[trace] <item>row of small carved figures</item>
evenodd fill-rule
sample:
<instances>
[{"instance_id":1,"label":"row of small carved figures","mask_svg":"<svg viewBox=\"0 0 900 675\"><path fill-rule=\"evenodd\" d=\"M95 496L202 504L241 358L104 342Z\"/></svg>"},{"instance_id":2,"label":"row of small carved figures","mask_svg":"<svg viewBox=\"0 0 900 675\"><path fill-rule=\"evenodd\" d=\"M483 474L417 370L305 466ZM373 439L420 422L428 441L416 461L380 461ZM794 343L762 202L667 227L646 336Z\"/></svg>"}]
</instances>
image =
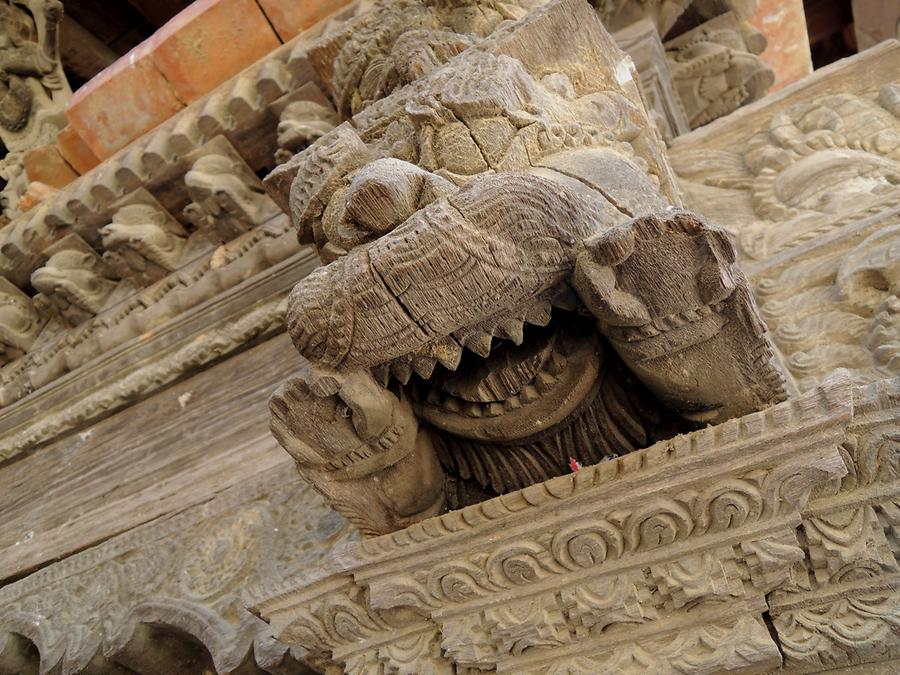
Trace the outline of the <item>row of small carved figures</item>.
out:
<instances>
[{"instance_id":1,"label":"row of small carved figures","mask_svg":"<svg viewBox=\"0 0 900 675\"><path fill-rule=\"evenodd\" d=\"M264 240L266 252L253 258L267 267L296 251L296 243L283 236L286 221L266 194L258 177L335 125L337 117L316 84L309 81L304 41L282 50L213 92L202 104L182 111L170 121L123 150L0 232L0 311L0 362L16 361L13 379L21 380L23 357L35 344L49 353L35 361L49 361L71 338L49 342L38 336L83 324L109 307L111 316L129 315L122 307L147 306L147 296L169 297L171 288L195 281L211 270L221 277L222 255L231 262ZM0 406L19 397L4 386ZM0 377L0 386L10 383L10 367ZM212 287L230 287L230 283L218 281ZM93 324L79 334L95 332ZM217 253L214 247L233 242ZM172 282L177 271L185 279Z\"/></svg>"}]
</instances>

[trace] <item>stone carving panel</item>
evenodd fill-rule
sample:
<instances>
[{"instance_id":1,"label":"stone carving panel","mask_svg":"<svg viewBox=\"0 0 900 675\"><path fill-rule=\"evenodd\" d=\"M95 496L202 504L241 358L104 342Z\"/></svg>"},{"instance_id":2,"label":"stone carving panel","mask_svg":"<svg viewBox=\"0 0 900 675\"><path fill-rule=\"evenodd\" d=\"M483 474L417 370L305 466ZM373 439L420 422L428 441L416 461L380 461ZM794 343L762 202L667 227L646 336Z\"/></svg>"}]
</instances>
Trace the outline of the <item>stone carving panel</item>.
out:
<instances>
[{"instance_id":1,"label":"stone carving panel","mask_svg":"<svg viewBox=\"0 0 900 675\"><path fill-rule=\"evenodd\" d=\"M59 49L59 30L63 15L63 4L57 0L4 0L0 5L0 147L5 148L0 164L0 216L7 221L19 214L18 201L28 185L22 162L23 153L28 149L51 142L66 123L62 113L71 91L63 73Z\"/></svg>"}]
</instances>

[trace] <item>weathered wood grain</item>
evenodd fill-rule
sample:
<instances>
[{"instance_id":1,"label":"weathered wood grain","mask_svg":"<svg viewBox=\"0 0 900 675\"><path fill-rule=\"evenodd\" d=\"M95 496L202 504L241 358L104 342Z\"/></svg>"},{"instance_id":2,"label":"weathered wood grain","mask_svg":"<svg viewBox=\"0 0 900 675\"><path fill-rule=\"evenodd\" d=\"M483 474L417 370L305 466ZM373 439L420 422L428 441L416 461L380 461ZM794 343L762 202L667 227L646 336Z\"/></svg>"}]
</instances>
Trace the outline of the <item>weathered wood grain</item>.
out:
<instances>
[{"instance_id":1,"label":"weathered wood grain","mask_svg":"<svg viewBox=\"0 0 900 675\"><path fill-rule=\"evenodd\" d=\"M279 335L87 428L64 437L25 458L4 467L0 479L0 579L17 577L46 563L85 548L156 517L175 512L211 498L217 492L275 466L292 462L269 434L267 400L273 388L296 369L298 361L286 335Z\"/></svg>"}]
</instances>

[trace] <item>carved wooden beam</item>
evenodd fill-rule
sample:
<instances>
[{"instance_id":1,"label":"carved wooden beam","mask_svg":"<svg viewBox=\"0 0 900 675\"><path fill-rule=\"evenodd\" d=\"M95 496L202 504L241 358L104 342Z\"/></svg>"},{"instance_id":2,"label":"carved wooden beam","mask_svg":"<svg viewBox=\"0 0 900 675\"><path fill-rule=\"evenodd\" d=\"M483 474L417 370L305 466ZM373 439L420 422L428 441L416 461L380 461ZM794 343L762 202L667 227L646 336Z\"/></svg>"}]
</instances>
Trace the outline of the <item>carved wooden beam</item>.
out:
<instances>
[{"instance_id":1,"label":"carved wooden beam","mask_svg":"<svg viewBox=\"0 0 900 675\"><path fill-rule=\"evenodd\" d=\"M411 526L402 531L348 545L335 561L333 574L263 589L254 611L269 621L280 641L301 645L350 672L363 672L377 664L420 672L465 667L540 674L564 664L573 673L592 673L607 668L636 673L651 668L691 671L776 668L782 656L760 620L773 590L800 591L812 583L804 561L811 550L794 535L812 495L848 473L840 447L848 442L846 427L855 418L854 402L872 395L870 390L852 392L847 382L831 384L773 408L697 432L556 479ZM896 412L866 403L858 408L861 422L872 407L895 419Z\"/></svg>"},{"instance_id":2,"label":"carved wooden beam","mask_svg":"<svg viewBox=\"0 0 900 675\"><path fill-rule=\"evenodd\" d=\"M311 673L303 649L292 649L271 639L267 625L250 614L243 608L243 587L285 578L298 562L299 549L308 551L302 564L313 568L333 543L358 537L288 466L281 465L175 515L132 529L84 552L71 555L23 579L0 588L0 673L53 672L180 672Z\"/></svg>"},{"instance_id":3,"label":"carved wooden beam","mask_svg":"<svg viewBox=\"0 0 900 675\"><path fill-rule=\"evenodd\" d=\"M723 119L676 139L670 151L671 162L680 179L687 204L733 231L740 255L748 267L854 221L869 208L871 214L886 207L898 195L900 165L895 155L895 144L878 140L895 137L900 129L900 90L894 80L900 64L900 42L885 42L857 56L819 70L804 81L739 110Z\"/></svg>"}]
</instances>

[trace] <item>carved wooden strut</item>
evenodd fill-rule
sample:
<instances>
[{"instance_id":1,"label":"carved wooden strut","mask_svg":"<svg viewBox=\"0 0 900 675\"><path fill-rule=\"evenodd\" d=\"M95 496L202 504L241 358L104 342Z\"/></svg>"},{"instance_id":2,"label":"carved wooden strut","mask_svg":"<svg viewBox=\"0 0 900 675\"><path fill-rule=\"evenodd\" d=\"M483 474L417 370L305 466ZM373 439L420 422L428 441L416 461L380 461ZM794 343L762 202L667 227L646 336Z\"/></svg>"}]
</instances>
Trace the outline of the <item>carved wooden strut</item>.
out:
<instances>
[{"instance_id":1,"label":"carved wooden strut","mask_svg":"<svg viewBox=\"0 0 900 675\"><path fill-rule=\"evenodd\" d=\"M272 399L272 430L309 480L364 533L378 534L567 472L573 460L585 465L625 454L701 423L717 423L764 407L784 397L782 381L746 281L735 265L735 251L724 232L680 208L657 133L639 101L632 67L596 21L581 33L594 40L590 57L527 58L524 51L540 30L551 43L565 32L564 20L538 11L451 58L463 45L443 54L448 65L425 68L418 79L396 76L372 83L345 70L344 53L371 63L389 53L392 63L404 62L424 44L453 43L446 30L483 36L493 25L469 24L437 2L406 15L400 3L384 5L349 37L342 33L322 43L312 61L339 54L321 68L341 110L357 114L320 138L266 179L277 201L288 202L301 241L314 243L326 264L297 285L288 300L287 324L296 347L308 365L304 375L285 384ZM366 29L382 36L374 53L366 50ZM594 77L573 79L578 69L595 69Z\"/></svg>"}]
</instances>

